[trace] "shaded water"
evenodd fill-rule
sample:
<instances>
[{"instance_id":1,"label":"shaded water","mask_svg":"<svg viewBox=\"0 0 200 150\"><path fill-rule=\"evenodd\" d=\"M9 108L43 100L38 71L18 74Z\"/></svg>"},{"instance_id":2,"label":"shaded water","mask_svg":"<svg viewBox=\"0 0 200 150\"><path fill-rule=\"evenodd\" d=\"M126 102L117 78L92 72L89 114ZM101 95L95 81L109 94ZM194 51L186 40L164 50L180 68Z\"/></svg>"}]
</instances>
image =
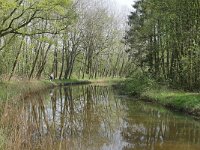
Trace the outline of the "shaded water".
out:
<instances>
[{"instance_id":1,"label":"shaded water","mask_svg":"<svg viewBox=\"0 0 200 150\"><path fill-rule=\"evenodd\" d=\"M188 117L173 113L161 107L120 96L109 86L89 85L74 86L51 89L45 93L40 93L23 101L20 105L12 104L5 104L4 112L1 121L5 128L9 132L8 145L5 149L36 149L85 150L175 150L179 149L184 150L200 150L200 123Z\"/></svg>"}]
</instances>

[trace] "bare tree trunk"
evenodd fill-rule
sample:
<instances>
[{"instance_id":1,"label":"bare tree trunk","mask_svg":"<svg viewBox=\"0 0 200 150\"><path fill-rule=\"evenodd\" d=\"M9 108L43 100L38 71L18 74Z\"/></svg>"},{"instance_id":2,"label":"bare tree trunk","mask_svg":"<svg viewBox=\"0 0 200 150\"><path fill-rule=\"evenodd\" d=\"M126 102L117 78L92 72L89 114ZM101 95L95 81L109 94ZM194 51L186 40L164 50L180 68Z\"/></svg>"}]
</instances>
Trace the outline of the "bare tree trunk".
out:
<instances>
[{"instance_id":1,"label":"bare tree trunk","mask_svg":"<svg viewBox=\"0 0 200 150\"><path fill-rule=\"evenodd\" d=\"M65 47L63 42L62 54L62 58L61 69L59 77L60 81L62 79L63 69L64 71L64 66L65 62L64 64L65 59L64 54L65 56Z\"/></svg>"},{"instance_id":2,"label":"bare tree trunk","mask_svg":"<svg viewBox=\"0 0 200 150\"><path fill-rule=\"evenodd\" d=\"M42 73L46 64L47 58L48 53L52 45L50 43L45 53L44 57L42 61L41 66L40 66L36 76L38 78L36 79L40 79Z\"/></svg>"},{"instance_id":3,"label":"bare tree trunk","mask_svg":"<svg viewBox=\"0 0 200 150\"><path fill-rule=\"evenodd\" d=\"M12 70L10 75L9 80L10 81L15 71L16 65L17 65L19 56L22 48L23 43L23 39L24 39L23 37L18 51L13 65Z\"/></svg>"},{"instance_id":4,"label":"bare tree trunk","mask_svg":"<svg viewBox=\"0 0 200 150\"><path fill-rule=\"evenodd\" d=\"M34 60L32 68L29 76L29 80L32 78L34 70L35 70L35 68L39 55L40 50L42 46L42 42L41 41L36 51L36 56Z\"/></svg>"}]
</instances>

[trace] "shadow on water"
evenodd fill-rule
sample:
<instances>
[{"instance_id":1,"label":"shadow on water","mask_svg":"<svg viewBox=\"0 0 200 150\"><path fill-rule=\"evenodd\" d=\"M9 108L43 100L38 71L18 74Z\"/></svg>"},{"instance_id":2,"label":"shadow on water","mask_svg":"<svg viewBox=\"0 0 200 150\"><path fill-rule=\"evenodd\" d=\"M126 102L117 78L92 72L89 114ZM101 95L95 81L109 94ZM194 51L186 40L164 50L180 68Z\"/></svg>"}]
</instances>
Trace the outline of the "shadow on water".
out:
<instances>
[{"instance_id":1,"label":"shadow on water","mask_svg":"<svg viewBox=\"0 0 200 150\"><path fill-rule=\"evenodd\" d=\"M19 104L5 102L3 108L3 112L1 116L1 128L0 133L4 136L6 143L4 146L5 149L50 149L77 150L150 150L175 150L179 149L186 150L200 150L200 123L195 121L188 117L176 114L168 111L160 107L119 96L114 92L111 86L87 85L82 85L80 86L71 86L52 89L43 93L39 93L36 95L25 100Z\"/></svg>"}]
</instances>

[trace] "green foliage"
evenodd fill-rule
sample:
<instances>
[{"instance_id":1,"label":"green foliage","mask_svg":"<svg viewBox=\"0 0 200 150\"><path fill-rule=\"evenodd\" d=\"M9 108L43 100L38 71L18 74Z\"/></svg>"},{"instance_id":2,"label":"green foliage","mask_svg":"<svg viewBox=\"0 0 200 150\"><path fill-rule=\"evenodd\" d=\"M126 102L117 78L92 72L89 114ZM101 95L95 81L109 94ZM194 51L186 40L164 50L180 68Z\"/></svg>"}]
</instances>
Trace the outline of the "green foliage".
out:
<instances>
[{"instance_id":1,"label":"green foliage","mask_svg":"<svg viewBox=\"0 0 200 150\"><path fill-rule=\"evenodd\" d=\"M135 74L130 77L131 78L126 79L124 83L123 84L122 89L123 89L125 93L127 93L131 95L139 95L146 91L148 91L148 90L157 86L156 82L148 77L148 76L143 74L143 73L139 71L140 72L133 73Z\"/></svg>"},{"instance_id":2,"label":"green foliage","mask_svg":"<svg viewBox=\"0 0 200 150\"><path fill-rule=\"evenodd\" d=\"M7 11L13 8L14 6L15 8L17 4L15 0L0 0L0 12L5 13L5 11Z\"/></svg>"},{"instance_id":3,"label":"green foliage","mask_svg":"<svg viewBox=\"0 0 200 150\"><path fill-rule=\"evenodd\" d=\"M142 67L144 71L149 73L156 80L161 80L169 83L174 86L178 86L185 89L193 90L199 88L200 84L200 71L199 67L200 61L200 37L199 31L200 25L198 22L200 21L199 11L200 7L198 1L178 0L139 0L134 4L135 11L130 14L129 19L130 30L127 33L126 39L130 46L129 53L133 61L138 67Z\"/></svg>"},{"instance_id":4,"label":"green foliage","mask_svg":"<svg viewBox=\"0 0 200 150\"><path fill-rule=\"evenodd\" d=\"M63 79L69 79L74 76L78 78L118 77L126 76L128 71L127 63L128 59L128 55L122 50L125 49L124 44L120 42L124 35L124 31L120 22L118 24L118 19L115 15L111 13L105 5L95 0L89 1L81 0L76 3L71 0L8 0L10 1L0 0L0 13L0 39L0 79L8 80L25 79L36 79L47 78L53 71L55 78Z\"/></svg>"}]
</instances>

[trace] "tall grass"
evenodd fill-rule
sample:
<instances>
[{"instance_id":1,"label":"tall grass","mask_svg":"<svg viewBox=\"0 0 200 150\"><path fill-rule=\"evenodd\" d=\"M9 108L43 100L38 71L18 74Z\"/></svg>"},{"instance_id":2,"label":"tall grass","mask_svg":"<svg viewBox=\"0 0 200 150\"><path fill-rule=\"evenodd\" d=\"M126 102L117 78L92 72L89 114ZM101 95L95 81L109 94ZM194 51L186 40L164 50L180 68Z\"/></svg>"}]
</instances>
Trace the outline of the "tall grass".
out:
<instances>
[{"instance_id":1,"label":"tall grass","mask_svg":"<svg viewBox=\"0 0 200 150\"><path fill-rule=\"evenodd\" d=\"M17 104L12 101L8 101L2 105L3 111L0 122L0 149L5 150L12 150L33 149L46 149L51 150L56 149L57 146L54 147L55 144L51 137L53 137L51 133L49 133L44 136L40 136L40 132L41 128L38 122L32 120L32 116L30 116L27 108L29 108L30 103L26 99L22 99L24 100L21 100L20 105L15 105ZM30 110L33 106L33 108L38 107L42 109L43 106L44 108L44 103L43 99L47 98L43 96L49 95L47 93L45 94L41 94L39 93L36 95L28 98L32 101L32 106L30 106ZM37 102L40 101L42 102Z\"/></svg>"},{"instance_id":2,"label":"tall grass","mask_svg":"<svg viewBox=\"0 0 200 150\"><path fill-rule=\"evenodd\" d=\"M17 150L24 149L24 147L27 143L26 142L30 137L31 136L25 134L27 129L27 121L23 120L21 116L23 113L24 98L38 92L41 92L49 87L55 85L51 82L47 81L18 81L12 82L14 81L10 82L1 82L0 85L0 150L5 150L3 149L10 150ZM32 125L28 125L29 127Z\"/></svg>"},{"instance_id":3,"label":"tall grass","mask_svg":"<svg viewBox=\"0 0 200 150\"><path fill-rule=\"evenodd\" d=\"M0 129L0 150L4 150L5 148L6 142L6 140L7 142L6 137L4 133L4 130Z\"/></svg>"},{"instance_id":4,"label":"tall grass","mask_svg":"<svg viewBox=\"0 0 200 150\"><path fill-rule=\"evenodd\" d=\"M0 102L8 100L15 100L21 98L19 97L30 95L28 94L33 93L47 88L51 86L55 85L55 83L47 81L38 81L34 80L36 81L23 81L1 82L0 85Z\"/></svg>"}]
</instances>

